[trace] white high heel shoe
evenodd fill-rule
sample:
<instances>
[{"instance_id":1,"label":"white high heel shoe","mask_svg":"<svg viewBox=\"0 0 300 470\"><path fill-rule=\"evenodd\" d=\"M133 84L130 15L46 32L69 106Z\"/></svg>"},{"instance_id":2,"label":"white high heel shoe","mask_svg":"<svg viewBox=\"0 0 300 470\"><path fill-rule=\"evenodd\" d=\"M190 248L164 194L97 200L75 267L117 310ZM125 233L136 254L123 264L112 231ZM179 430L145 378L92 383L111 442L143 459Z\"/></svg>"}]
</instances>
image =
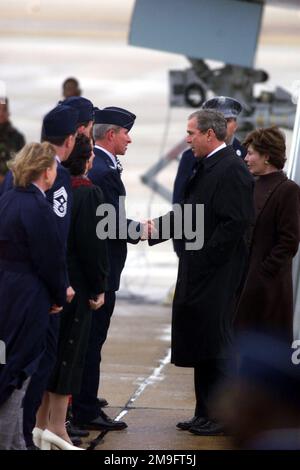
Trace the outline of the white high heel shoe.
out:
<instances>
[{"instance_id":1,"label":"white high heel shoe","mask_svg":"<svg viewBox=\"0 0 300 470\"><path fill-rule=\"evenodd\" d=\"M51 450L51 445L55 446L61 450L85 450L81 448L74 446L55 434L50 431L47 429L45 429L42 434L41 439L41 450Z\"/></svg>"},{"instance_id":2,"label":"white high heel shoe","mask_svg":"<svg viewBox=\"0 0 300 470\"><path fill-rule=\"evenodd\" d=\"M43 429L36 427L35 426L32 432L33 440L34 445L39 448L41 448L41 442L43 431Z\"/></svg>"}]
</instances>

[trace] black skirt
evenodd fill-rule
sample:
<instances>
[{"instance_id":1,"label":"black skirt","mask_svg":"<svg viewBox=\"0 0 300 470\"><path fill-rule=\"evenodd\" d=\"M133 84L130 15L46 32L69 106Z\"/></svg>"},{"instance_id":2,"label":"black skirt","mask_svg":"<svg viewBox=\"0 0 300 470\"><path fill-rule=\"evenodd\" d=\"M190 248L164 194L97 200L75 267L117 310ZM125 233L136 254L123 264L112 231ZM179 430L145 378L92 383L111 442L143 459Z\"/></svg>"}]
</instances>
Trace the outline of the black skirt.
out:
<instances>
[{"instance_id":1,"label":"black skirt","mask_svg":"<svg viewBox=\"0 0 300 470\"><path fill-rule=\"evenodd\" d=\"M80 393L82 377L86 355L92 320L93 311L89 309L88 297L86 293L77 289L76 294L71 303L66 305L61 314L61 319L60 332L58 342L57 360L48 385L48 391L63 395L76 394Z\"/></svg>"}]
</instances>

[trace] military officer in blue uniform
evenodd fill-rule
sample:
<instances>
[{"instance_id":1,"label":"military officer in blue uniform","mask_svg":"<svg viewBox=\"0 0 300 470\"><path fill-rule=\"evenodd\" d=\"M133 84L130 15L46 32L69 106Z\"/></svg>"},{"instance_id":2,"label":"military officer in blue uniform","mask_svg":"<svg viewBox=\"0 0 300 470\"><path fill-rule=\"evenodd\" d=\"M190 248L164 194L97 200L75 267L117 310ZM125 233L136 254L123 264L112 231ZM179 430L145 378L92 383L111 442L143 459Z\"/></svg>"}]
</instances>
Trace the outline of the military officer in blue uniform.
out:
<instances>
[{"instance_id":1,"label":"military officer in blue uniform","mask_svg":"<svg viewBox=\"0 0 300 470\"><path fill-rule=\"evenodd\" d=\"M127 252L127 242L136 243L140 240L129 237L125 239L108 239L108 255L110 266L110 272L108 280L108 289L105 293L105 303L93 316L93 320L83 376L81 392L78 396L73 396L72 407L75 424L90 429L98 429L119 430L127 427L125 422L113 421L105 414L101 408L102 403L97 398L100 374L101 349L106 339L111 317L115 306L116 292L119 288L121 273L125 263ZM132 113L121 108L113 107L108 107L103 110L95 110L95 121L93 132L95 143L94 149L95 157L92 168L89 173L89 177L93 183L102 189L105 203L109 203L116 209L117 221L121 214L121 224L134 226L137 232L139 231L139 223L126 219L125 208L119 198L127 194L121 178L122 169L117 155L124 155L131 140L129 133L135 121L136 116Z\"/></svg>"},{"instance_id":2,"label":"military officer in blue uniform","mask_svg":"<svg viewBox=\"0 0 300 470\"><path fill-rule=\"evenodd\" d=\"M231 145L234 149L237 156L244 159L247 153L246 149L235 136L238 127L237 120L238 116L242 110L242 106L239 101L233 98L229 97L222 96L218 96L208 100L202 105L202 109L213 109L223 114L227 122L227 132L225 141L227 145Z\"/></svg>"},{"instance_id":3,"label":"military officer in blue uniform","mask_svg":"<svg viewBox=\"0 0 300 470\"><path fill-rule=\"evenodd\" d=\"M5 341L7 353L6 363L0 366L0 449L25 449L25 444L22 429L22 402L29 380L37 369L45 347L50 308L55 304L61 307L65 301L67 285L65 259L65 249L62 243L53 211L47 201L45 191L50 189L56 177L57 166L54 149L49 143L25 145L13 164L14 180L16 187L5 193L0 199L0 339ZM56 307L51 310L57 312L62 308Z\"/></svg>"},{"instance_id":4,"label":"military officer in blue uniform","mask_svg":"<svg viewBox=\"0 0 300 470\"><path fill-rule=\"evenodd\" d=\"M227 133L225 141L227 145L231 145L233 148L237 156L244 159L247 153L246 149L234 135L238 127L237 118L242 110L242 106L237 100L230 97L218 96L208 100L202 105L202 109L213 109L222 113L227 121ZM178 168L174 184L172 204L181 203L184 197L185 189L193 173L196 161L191 148L183 152ZM183 242L180 240L173 240L174 249L178 257L179 257L183 249Z\"/></svg>"},{"instance_id":5,"label":"military officer in blue uniform","mask_svg":"<svg viewBox=\"0 0 300 470\"><path fill-rule=\"evenodd\" d=\"M71 107L63 105L59 105L53 109L44 117L42 129L42 140L50 142L54 147L56 152L57 170L57 176L51 189L46 192L46 196L51 205L55 215L61 239L66 250L71 214L72 193L70 177L68 170L62 166L61 162L67 159L71 152L75 144L76 132L78 121L78 111ZM34 427L36 419L36 414L42 401L43 394L46 389L49 377L56 360L56 351L59 328L59 315L53 315L51 316L47 335L47 341L46 350L26 392L24 403L24 435L27 446L30 447L33 445L32 438L32 431ZM37 426L42 429L47 426L43 424L47 419L43 414L43 402L37 417ZM67 292L67 301L71 301L74 295L73 288L69 285ZM47 394L44 394L43 400L47 401Z\"/></svg>"}]
</instances>

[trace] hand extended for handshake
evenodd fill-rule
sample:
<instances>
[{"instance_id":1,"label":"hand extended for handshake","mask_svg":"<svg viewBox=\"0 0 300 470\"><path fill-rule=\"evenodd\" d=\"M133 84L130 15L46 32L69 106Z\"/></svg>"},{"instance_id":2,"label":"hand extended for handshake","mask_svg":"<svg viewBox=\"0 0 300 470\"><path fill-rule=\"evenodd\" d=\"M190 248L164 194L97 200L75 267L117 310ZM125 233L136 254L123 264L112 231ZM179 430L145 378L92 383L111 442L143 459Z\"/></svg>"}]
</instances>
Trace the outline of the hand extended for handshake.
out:
<instances>
[{"instance_id":1,"label":"hand extended for handshake","mask_svg":"<svg viewBox=\"0 0 300 470\"><path fill-rule=\"evenodd\" d=\"M148 219L141 222L142 233L141 234L141 240L143 241L147 240L157 233L153 220Z\"/></svg>"}]
</instances>

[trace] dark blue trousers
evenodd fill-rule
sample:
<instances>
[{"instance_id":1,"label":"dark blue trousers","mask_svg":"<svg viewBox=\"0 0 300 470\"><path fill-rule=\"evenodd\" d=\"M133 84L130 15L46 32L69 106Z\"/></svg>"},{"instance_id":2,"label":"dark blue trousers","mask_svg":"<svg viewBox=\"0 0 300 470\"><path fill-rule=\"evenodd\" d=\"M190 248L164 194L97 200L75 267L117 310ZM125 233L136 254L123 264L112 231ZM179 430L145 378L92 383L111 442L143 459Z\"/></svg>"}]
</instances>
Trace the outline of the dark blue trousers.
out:
<instances>
[{"instance_id":1,"label":"dark blue trousers","mask_svg":"<svg viewBox=\"0 0 300 470\"><path fill-rule=\"evenodd\" d=\"M53 314L49 316L49 323L47 333L46 349L41 359L37 370L32 376L31 380L26 392L23 403L23 429L25 442L27 447L33 445L32 436L32 431L35 426L37 412L42 401L44 392L47 388L48 382L56 361L58 336L59 332L60 318L59 314Z\"/></svg>"},{"instance_id":2,"label":"dark blue trousers","mask_svg":"<svg viewBox=\"0 0 300 470\"><path fill-rule=\"evenodd\" d=\"M83 374L81 390L79 395L74 395L72 399L72 410L74 423L79 424L83 424L88 423L98 417L101 409L97 398L100 379L100 371L101 353L102 347L106 339L112 314L114 309L116 296L115 291L107 291L105 294L105 302L103 306L93 313L93 317L90 335Z\"/></svg>"}]
</instances>

